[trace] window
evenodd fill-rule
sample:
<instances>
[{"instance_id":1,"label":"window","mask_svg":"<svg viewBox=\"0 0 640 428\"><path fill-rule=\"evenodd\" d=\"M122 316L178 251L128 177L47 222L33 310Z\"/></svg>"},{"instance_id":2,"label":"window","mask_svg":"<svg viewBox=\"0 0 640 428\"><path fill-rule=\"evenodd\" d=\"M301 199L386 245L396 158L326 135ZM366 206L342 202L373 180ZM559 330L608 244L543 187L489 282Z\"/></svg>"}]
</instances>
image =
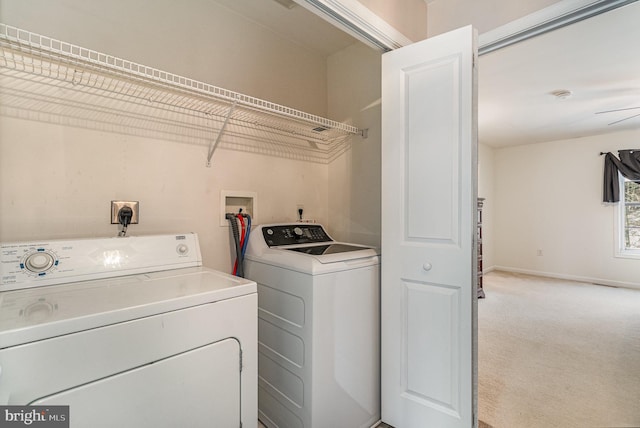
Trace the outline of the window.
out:
<instances>
[{"instance_id":1,"label":"window","mask_svg":"<svg viewBox=\"0 0 640 428\"><path fill-rule=\"evenodd\" d=\"M622 256L636 257L640 258L640 181L634 181L621 177L620 187L619 222L619 237L618 241L619 255Z\"/></svg>"}]
</instances>

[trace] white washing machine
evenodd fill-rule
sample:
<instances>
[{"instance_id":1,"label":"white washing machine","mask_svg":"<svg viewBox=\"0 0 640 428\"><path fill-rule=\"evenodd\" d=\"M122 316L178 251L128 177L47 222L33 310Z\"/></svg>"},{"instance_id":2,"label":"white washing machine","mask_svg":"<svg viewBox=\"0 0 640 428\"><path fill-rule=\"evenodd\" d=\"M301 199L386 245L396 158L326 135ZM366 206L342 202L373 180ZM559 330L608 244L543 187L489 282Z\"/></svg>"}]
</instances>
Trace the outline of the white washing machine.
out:
<instances>
[{"instance_id":1,"label":"white washing machine","mask_svg":"<svg viewBox=\"0 0 640 428\"><path fill-rule=\"evenodd\" d=\"M245 258L245 275L258 283L259 367L258 396L259 418L268 428L346 428L371 427L380 419L379 298L379 253L373 248L333 241L320 224L297 224L259 225L251 236Z\"/></svg>"},{"instance_id":2,"label":"white washing machine","mask_svg":"<svg viewBox=\"0 0 640 428\"><path fill-rule=\"evenodd\" d=\"M257 427L257 296L254 282L202 267L199 245L196 234L172 235L56 241L41 241L1 244L0 252L0 405L69 406L70 426L76 428L151 427Z\"/></svg>"}]
</instances>

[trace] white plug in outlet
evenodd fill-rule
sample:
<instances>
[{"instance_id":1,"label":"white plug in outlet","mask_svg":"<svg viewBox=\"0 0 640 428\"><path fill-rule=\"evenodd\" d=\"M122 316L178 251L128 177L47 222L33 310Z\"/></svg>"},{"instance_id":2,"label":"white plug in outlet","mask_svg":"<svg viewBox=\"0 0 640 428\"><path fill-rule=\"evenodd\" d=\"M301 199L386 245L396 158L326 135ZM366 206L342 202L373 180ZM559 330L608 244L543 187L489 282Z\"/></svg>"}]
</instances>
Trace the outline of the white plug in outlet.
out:
<instances>
[{"instance_id":1,"label":"white plug in outlet","mask_svg":"<svg viewBox=\"0 0 640 428\"><path fill-rule=\"evenodd\" d=\"M139 224L139 201L111 201L111 224L119 224L118 216L120 209L126 206L132 209L133 213L130 224Z\"/></svg>"}]
</instances>

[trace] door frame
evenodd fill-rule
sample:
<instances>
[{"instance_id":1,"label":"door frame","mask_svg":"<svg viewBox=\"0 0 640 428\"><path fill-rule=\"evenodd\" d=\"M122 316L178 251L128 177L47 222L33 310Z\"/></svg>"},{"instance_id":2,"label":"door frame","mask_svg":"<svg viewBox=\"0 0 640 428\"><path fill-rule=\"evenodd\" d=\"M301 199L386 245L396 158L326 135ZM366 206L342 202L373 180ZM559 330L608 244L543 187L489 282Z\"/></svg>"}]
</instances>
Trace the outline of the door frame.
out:
<instances>
[{"instance_id":1,"label":"door frame","mask_svg":"<svg viewBox=\"0 0 640 428\"><path fill-rule=\"evenodd\" d=\"M640 0L560 0L554 4L479 35L478 44L479 56L545 33L635 2ZM408 45L414 42L402 34L362 4L362 0L294 0L296 3L370 46L384 52Z\"/></svg>"}]
</instances>

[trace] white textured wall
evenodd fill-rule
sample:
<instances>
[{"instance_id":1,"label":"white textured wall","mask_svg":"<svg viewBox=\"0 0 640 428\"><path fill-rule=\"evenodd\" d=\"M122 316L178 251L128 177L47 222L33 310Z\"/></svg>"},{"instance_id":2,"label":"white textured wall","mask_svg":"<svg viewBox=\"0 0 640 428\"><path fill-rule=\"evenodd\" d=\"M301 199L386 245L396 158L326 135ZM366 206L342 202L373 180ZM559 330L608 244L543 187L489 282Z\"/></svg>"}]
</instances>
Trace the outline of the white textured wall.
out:
<instances>
[{"instance_id":1,"label":"white textured wall","mask_svg":"<svg viewBox=\"0 0 640 428\"><path fill-rule=\"evenodd\" d=\"M381 108L380 102L381 88L381 53L360 44L355 44L350 47L328 58L328 78L329 84L328 99L330 115L340 120L353 123L362 128L368 128L368 138L352 137L352 148L329 165L329 219L335 239L380 247L381 183Z\"/></svg>"},{"instance_id":2,"label":"white textured wall","mask_svg":"<svg viewBox=\"0 0 640 428\"><path fill-rule=\"evenodd\" d=\"M598 136L498 149L494 151L494 235L496 267L522 272L547 275L607 284L640 287L640 260L614 257L614 205L602 204L603 158L598 153L638 147L640 131L627 131ZM542 250L542 256L537 256L537 250Z\"/></svg>"},{"instance_id":3,"label":"white textured wall","mask_svg":"<svg viewBox=\"0 0 640 428\"><path fill-rule=\"evenodd\" d=\"M427 24L428 36L430 37L468 25L473 25L481 34L558 2L560 0L536 0L516 1L494 0L432 0L427 7Z\"/></svg>"},{"instance_id":4,"label":"white textured wall","mask_svg":"<svg viewBox=\"0 0 640 428\"><path fill-rule=\"evenodd\" d=\"M396 0L392 1L386 0L359 0L363 5L382 18L389 24L401 33L414 42L422 40L427 37L427 3L423 0Z\"/></svg>"},{"instance_id":5,"label":"white textured wall","mask_svg":"<svg viewBox=\"0 0 640 428\"><path fill-rule=\"evenodd\" d=\"M0 208L0 237L2 241L99 236L115 236L117 227L109 223L110 200L140 200L140 224L129 226L129 234L145 234L195 232L199 234L205 265L227 271L230 265L228 228L219 226L219 202L221 190L250 190L258 193L259 222L294 220L297 203L301 203L322 222L326 220L327 190L327 166L223 150L215 152L212 168L205 168L206 147L195 146L9 118L0 118Z\"/></svg>"},{"instance_id":6,"label":"white textured wall","mask_svg":"<svg viewBox=\"0 0 640 428\"><path fill-rule=\"evenodd\" d=\"M495 233L494 212L496 203L494 189L494 173L495 169L494 156L495 150L489 146L483 144L479 144L478 155L478 197L485 198L483 209L483 270L491 269L494 265L495 261L495 246L494 237Z\"/></svg>"},{"instance_id":7,"label":"white textured wall","mask_svg":"<svg viewBox=\"0 0 640 428\"><path fill-rule=\"evenodd\" d=\"M205 265L229 271L230 259L228 228L219 226L219 205L220 189L258 192L259 222L294 220L297 204L304 204L307 215L323 222L327 222L327 194L328 166L218 149L214 156L212 168L205 168L206 147L4 117L0 121L0 241L91 236L114 236L118 230L109 221L110 201L114 199L140 200L140 224L129 227L130 234L167 233L194 231L200 235ZM219 7L213 2L202 0L175 1L163 0L110 1L86 0L0 0L0 13L3 22L234 90L322 115L326 114L326 61Z\"/></svg>"}]
</instances>

